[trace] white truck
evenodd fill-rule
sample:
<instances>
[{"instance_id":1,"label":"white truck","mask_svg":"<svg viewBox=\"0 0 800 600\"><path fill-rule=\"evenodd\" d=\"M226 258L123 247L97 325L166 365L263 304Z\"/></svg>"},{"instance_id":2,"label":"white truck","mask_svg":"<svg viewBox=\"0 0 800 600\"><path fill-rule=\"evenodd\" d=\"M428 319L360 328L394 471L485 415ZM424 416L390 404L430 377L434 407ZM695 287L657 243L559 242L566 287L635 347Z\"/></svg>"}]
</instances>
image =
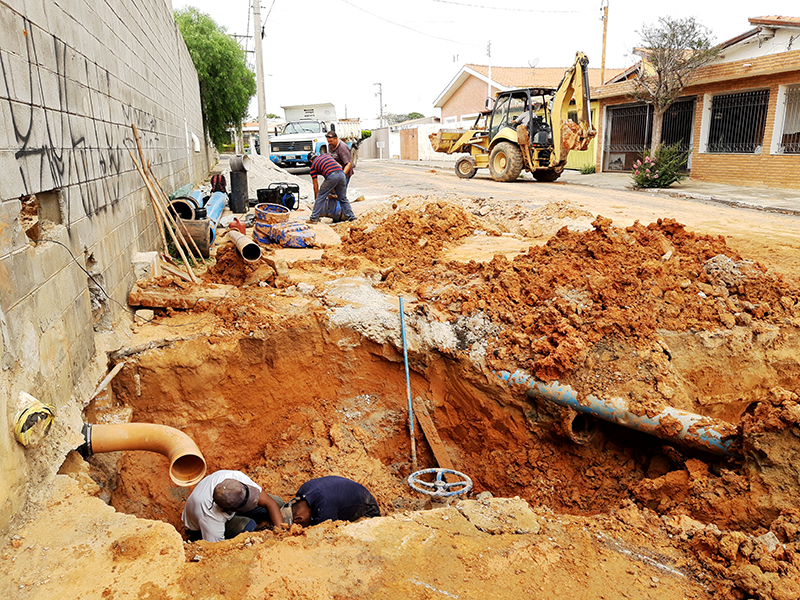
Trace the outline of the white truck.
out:
<instances>
[{"instance_id":1,"label":"white truck","mask_svg":"<svg viewBox=\"0 0 800 600\"><path fill-rule=\"evenodd\" d=\"M325 135L329 131L335 131L341 141L350 148L354 165L357 160L358 145L361 140L361 127L359 119L351 119L337 120L334 104L324 104L283 106L287 123L280 134L270 137L270 159L280 167L298 167L309 166L308 153L312 151L318 154L326 153L328 148Z\"/></svg>"}]
</instances>

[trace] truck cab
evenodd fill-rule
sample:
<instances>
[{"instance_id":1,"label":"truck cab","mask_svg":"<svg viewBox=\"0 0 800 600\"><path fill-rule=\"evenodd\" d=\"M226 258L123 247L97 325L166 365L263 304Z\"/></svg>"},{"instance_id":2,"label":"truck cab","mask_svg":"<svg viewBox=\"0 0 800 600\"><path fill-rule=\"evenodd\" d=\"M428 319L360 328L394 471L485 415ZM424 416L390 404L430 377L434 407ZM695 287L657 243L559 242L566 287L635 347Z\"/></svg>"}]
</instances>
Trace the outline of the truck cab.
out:
<instances>
[{"instance_id":1,"label":"truck cab","mask_svg":"<svg viewBox=\"0 0 800 600\"><path fill-rule=\"evenodd\" d=\"M329 129L325 122L311 119L302 119L298 121L290 121L284 126L282 133L270 139L270 158L274 163L283 168L288 167L298 167L311 166L307 155L312 151L318 154L327 152L327 142L325 136Z\"/></svg>"}]
</instances>

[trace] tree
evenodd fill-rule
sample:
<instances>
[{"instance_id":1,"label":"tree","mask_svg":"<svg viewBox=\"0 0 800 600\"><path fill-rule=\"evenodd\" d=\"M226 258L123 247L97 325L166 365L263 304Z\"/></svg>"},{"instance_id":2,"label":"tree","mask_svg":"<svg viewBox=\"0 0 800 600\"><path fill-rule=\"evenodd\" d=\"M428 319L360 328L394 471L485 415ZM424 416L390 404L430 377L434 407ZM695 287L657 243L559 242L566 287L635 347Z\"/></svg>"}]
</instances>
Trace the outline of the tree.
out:
<instances>
[{"instance_id":1,"label":"tree","mask_svg":"<svg viewBox=\"0 0 800 600\"><path fill-rule=\"evenodd\" d=\"M242 120L247 116L249 101L256 91L255 74L247 67L245 53L235 40L207 14L199 12L194 6L175 11L175 20L182 34L198 74L204 128L207 135L217 147L230 142L229 128L234 127L240 131Z\"/></svg>"},{"instance_id":2,"label":"tree","mask_svg":"<svg viewBox=\"0 0 800 600\"><path fill-rule=\"evenodd\" d=\"M407 121L420 118L424 118L424 115L418 112L413 112L406 114L402 114L388 113L385 117L389 125L393 125L401 123Z\"/></svg>"},{"instance_id":3,"label":"tree","mask_svg":"<svg viewBox=\"0 0 800 600\"><path fill-rule=\"evenodd\" d=\"M653 106L653 124L651 136L651 152L655 152L660 144L663 121L663 117L667 110L689 84L698 69L708 64L720 54L721 48L713 46L709 30L692 17L682 18L660 17L658 25L649 26L643 25L640 33L643 48L633 51L643 58L637 75L634 80L634 90L631 94L637 99Z\"/></svg>"}]
</instances>

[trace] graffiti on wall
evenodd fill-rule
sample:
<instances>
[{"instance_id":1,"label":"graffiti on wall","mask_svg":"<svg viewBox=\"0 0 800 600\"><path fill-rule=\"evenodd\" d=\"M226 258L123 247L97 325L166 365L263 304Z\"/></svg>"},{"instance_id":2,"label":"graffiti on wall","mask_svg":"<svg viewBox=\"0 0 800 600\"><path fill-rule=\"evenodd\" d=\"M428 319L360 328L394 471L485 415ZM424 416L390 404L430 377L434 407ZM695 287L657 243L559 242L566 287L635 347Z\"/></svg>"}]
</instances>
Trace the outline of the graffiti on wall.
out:
<instances>
[{"instance_id":1,"label":"graffiti on wall","mask_svg":"<svg viewBox=\"0 0 800 600\"><path fill-rule=\"evenodd\" d=\"M95 69L98 82L110 90L111 73L76 52L52 34L44 41L34 39L32 24L25 18L25 48L27 55L27 74L13 74L26 80L15 84L9 57L0 52L0 74L6 89L11 118L9 134L16 145L15 155L26 195L60 187L65 199L63 221L67 226L84 215L90 216L114 206L119 200L124 161L129 149L137 150L128 124L137 123L145 147L158 148L157 119L147 112L75 83L69 76L69 66L85 69L86 81L92 81L90 69ZM55 74L57 82L57 108L52 99L46 103L46 86L52 83L51 70L40 61L37 44L52 43L55 57ZM114 103L121 109L125 125L112 122L111 112ZM78 194L83 214L70 215L79 205L73 201L72 194Z\"/></svg>"}]
</instances>

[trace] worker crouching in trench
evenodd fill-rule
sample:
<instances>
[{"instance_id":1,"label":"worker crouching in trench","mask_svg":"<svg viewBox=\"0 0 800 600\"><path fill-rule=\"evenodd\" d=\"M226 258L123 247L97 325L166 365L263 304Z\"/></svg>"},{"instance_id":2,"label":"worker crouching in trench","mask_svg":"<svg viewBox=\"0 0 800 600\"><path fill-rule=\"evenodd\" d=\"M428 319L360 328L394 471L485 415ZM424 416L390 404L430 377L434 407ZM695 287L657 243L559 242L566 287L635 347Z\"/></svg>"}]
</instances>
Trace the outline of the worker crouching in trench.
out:
<instances>
[{"instance_id":1,"label":"worker crouching in trench","mask_svg":"<svg viewBox=\"0 0 800 600\"><path fill-rule=\"evenodd\" d=\"M328 476L310 480L301 486L289 508L280 497L266 493L248 477L239 471L222 470L205 477L192 492L187 500L182 517L188 540L215 542L233 538L242 533L254 531L262 525L274 528L288 529L292 521L305 528L329 520L356 521L361 519L380 516L380 510L374 497L363 485L341 476Z\"/></svg>"},{"instance_id":2,"label":"worker crouching in trench","mask_svg":"<svg viewBox=\"0 0 800 600\"><path fill-rule=\"evenodd\" d=\"M284 503L282 499L264 492L256 483L239 471L221 470L206 477L197 485L188 498L182 515L185 530L189 541L203 540L213 542L231 539L241 533L254 531L260 524L286 529L290 526L284 522L281 512Z\"/></svg>"},{"instance_id":3,"label":"worker crouching in trench","mask_svg":"<svg viewBox=\"0 0 800 600\"><path fill-rule=\"evenodd\" d=\"M291 503L292 515L293 522L305 527L318 524L328 520L356 521L360 519L380 516L380 510L374 497L364 486L354 481L338 476L328 476L310 480L301 486Z\"/></svg>"}]
</instances>

